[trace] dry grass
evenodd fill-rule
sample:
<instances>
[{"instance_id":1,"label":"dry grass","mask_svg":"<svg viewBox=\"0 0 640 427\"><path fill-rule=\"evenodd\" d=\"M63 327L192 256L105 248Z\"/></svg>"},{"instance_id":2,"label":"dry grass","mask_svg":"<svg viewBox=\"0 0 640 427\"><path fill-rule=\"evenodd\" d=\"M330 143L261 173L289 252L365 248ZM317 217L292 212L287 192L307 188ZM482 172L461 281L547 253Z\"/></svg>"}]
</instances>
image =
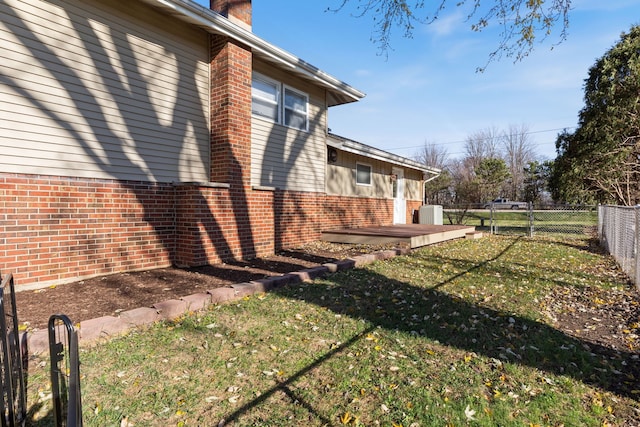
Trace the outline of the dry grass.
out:
<instances>
[{"instance_id":1,"label":"dry grass","mask_svg":"<svg viewBox=\"0 0 640 427\"><path fill-rule=\"evenodd\" d=\"M596 288L635 297L607 257L590 251L588 242L492 237L474 241L457 241L430 247L365 268L339 273L325 279L248 298L123 337L82 353L84 425L171 425L280 426L287 425L418 426L505 425L544 426L623 426L640 424L638 358L632 329L618 340L599 344L554 322L553 318L561 307L562 289ZM33 424L46 425L50 421L49 404L37 396L48 387L44 372L35 372L29 383L33 408L43 407Z\"/></svg>"}]
</instances>

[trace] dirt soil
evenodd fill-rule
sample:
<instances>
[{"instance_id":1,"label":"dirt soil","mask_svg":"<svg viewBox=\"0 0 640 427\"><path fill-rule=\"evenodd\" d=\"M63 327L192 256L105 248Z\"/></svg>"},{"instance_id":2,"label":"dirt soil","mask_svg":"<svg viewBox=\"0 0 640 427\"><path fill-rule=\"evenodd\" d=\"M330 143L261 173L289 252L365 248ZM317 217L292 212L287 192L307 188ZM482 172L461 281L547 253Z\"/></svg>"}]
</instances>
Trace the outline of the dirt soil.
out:
<instances>
[{"instance_id":1,"label":"dirt soil","mask_svg":"<svg viewBox=\"0 0 640 427\"><path fill-rule=\"evenodd\" d=\"M56 286L52 286L34 291L16 292L16 303L19 322L31 330L45 329L50 316L55 313L66 314L74 323L107 315L116 315L120 312L140 307L148 307L156 303L238 283L280 275L318 266L326 263L394 247L390 245L341 245L318 241L294 250L283 251L273 256L246 261L237 261L214 265L186 269L172 268L164 268L139 272L119 273Z\"/></svg>"},{"instance_id":2,"label":"dirt soil","mask_svg":"<svg viewBox=\"0 0 640 427\"><path fill-rule=\"evenodd\" d=\"M141 272L122 273L31 291L17 292L16 299L19 321L31 330L46 328L48 317L54 313L63 313L78 322L140 307L148 307L155 303L238 283L284 274L363 254L389 248L393 246L351 245L341 245L322 242L315 242L295 250L285 251L269 257L187 269L165 268ZM549 295L543 303L546 315L553 320L554 326L566 333L582 340L620 351L638 351L640 344L640 300L636 288L629 284L624 290L616 291L602 290L591 287L557 290L555 295ZM617 270L613 274L623 276Z\"/></svg>"}]
</instances>

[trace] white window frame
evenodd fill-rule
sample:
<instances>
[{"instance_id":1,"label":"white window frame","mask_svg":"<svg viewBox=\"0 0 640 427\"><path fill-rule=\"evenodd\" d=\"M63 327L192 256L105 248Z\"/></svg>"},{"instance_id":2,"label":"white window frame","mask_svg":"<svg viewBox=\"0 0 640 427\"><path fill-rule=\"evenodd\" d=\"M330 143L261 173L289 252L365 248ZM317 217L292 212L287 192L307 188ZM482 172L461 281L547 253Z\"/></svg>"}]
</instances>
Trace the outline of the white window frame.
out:
<instances>
[{"instance_id":1,"label":"white window frame","mask_svg":"<svg viewBox=\"0 0 640 427\"><path fill-rule=\"evenodd\" d=\"M283 85L284 89L282 95L282 123L286 126L295 129L306 131L308 131L309 123L309 116L308 112L309 108L309 96L305 93L287 85ZM304 113L304 127L299 127L290 125L286 123L286 113L289 109L286 104L286 100L287 92L290 92L304 99L304 111L301 111L293 109L298 114Z\"/></svg>"},{"instance_id":2,"label":"white window frame","mask_svg":"<svg viewBox=\"0 0 640 427\"><path fill-rule=\"evenodd\" d=\"M276 80L263 75L259 73L253 73L252 78L252 114L261 118L279 123L281 122L281 98L282 100L281 91L281 84ZM253 92L253 84L254 80L262 81L262 82L274 87L276 91L275 97L276 101L275 103L276 111L276 120L268 116L266 116L257 112L253 109L253 103L254 97L270 103L274 102L270 99L266 99L255 96Z\"/></svg>"},{"instance_id":3,"label":"white window frame","mask_svg":"<svg viewBox=\"0 0 640 427\"><path fill-rule=\"evenodd\" d=\"M372 186L373 182L373 169L371 165L366 163L357 162L356 164L355 173L355 177L356 185L365 186ZM368 168L368 175L369 177L368 182L360 182L359 179L358 168L360 167L364 167Z\"/></svg>"},{"instance_id":4,"label":"white window frame","mask_svg":"<svg viewBox=\"0 0 640 427\"><path fill-rule=\"evenodd\" d=\"M274 79L254 71L252 75L252 115L290 128L307 132L309 131L309 95L305 92L299 90L295 88L284 84ZM271 104L273 100L258 97L254 95L253 89L255 80L265 83L274 87L276 91L276 103L277 119L275 120L271 117L260 113L253 109L253 104L255 98ZM286 123L286 114L289 109L286 105L285 101L287 92L290 92L304 99L304 111L297 110L296 113L304 116L304 126L300 127L291 125Z\"/></svg>"}]
</instances>

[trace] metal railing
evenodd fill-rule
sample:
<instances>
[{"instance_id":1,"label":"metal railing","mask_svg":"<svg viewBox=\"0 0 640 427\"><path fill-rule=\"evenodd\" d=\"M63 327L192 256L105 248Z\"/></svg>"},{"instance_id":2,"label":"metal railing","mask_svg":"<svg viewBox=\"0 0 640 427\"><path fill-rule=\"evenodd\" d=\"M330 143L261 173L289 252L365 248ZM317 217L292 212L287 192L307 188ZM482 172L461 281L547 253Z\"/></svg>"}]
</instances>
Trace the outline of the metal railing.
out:
<instances>
[{"instance_id":1,"label":"metal railing","mask_svg":"<svg viewBox=\"0 0 640 427\"><path fill-rule=\"evenodd\" d=\"M55 314L50 317L48 324L50 358L51 362L50 369L54 414L55 426L82 427L80 377L77 332L68 316L61 314Z\"/></svg>"},{"instance_id":2,"label":"metal railing","mask_svg":"<svg viewBox=\"0 0 640 427\"><path fill-rule=\"evenodd\" d=\"M26 426L27 418L27 410L26 389L28 365L27 334L20 335L15 296L15 286L13 274L9 273L0 282L0 427ZM48 325L53 406L54 426L82 427L82 422L78 344L77 332L67 315L55 314L50 317Z\"/></svg>"},{"instance_id":3,"label":"metal railing","mask_svg":"<svg viewBox=\"0 0 640 427\"><path fill-rule=\"evenodd\" d=\"M614 258L622 269L636 286L640 288L640 269L638 253L640 243L638 233L640 229L640 207L629 207L619 206L604 205L599 206L598 221L598 236L601 244Z\"/></svg>"},{"instance_id":4,"label":"metal railing","mask_svg":"<svg viewBox=\"0 0 640 427\"><path fill-rule=\"evenodd\" d=\"M2 395L0 399L0 420L2 427L24 426L26 422L27 409L26 404L26 346L26 335L21 341L15 299L13 274L9 273L2 279L0 287L0 369L1 391Z\"/></svg>"}]
</instances>

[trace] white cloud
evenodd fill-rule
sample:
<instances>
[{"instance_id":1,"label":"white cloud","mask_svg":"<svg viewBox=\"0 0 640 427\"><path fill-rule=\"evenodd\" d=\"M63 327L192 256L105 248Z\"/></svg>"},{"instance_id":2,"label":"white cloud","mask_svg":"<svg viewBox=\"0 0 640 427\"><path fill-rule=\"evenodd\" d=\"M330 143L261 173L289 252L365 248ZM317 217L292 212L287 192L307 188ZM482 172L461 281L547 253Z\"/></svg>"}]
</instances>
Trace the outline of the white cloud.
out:
<instances>
[{"instance_id":1,"label":"white cloud","mask_svg":"<svg viewBox=\"0 0 640 427\"><path fill-rule=\"evenodd\" d=\"M458 8L455 12L442 16L426 26L426 31L438 37L448 36L456 32L461 28L466 28L464 24L466 18Z\"/></svg>"}]
</instances>

